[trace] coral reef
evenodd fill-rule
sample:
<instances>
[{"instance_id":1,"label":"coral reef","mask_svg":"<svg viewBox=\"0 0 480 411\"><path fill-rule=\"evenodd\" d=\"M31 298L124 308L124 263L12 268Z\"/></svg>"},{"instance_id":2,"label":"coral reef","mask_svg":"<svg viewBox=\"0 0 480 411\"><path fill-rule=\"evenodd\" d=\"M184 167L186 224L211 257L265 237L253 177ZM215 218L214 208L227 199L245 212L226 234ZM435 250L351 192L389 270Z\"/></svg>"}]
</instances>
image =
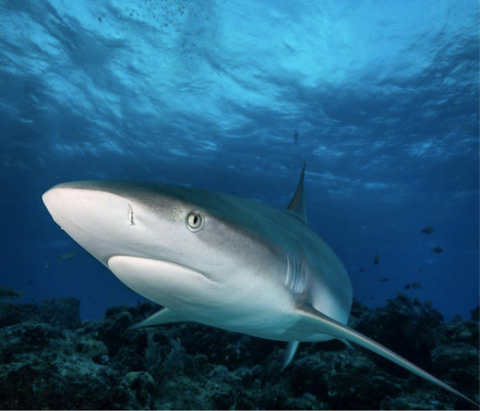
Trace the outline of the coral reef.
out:
<instances>
[{"instance_id":1,"label":"coral reef","mask_svg":"<svg viewBox=\"0 0 480 411\"><path fill-rule=\"evenodd\" d=\"M74 299L44 300L41 305L0 303L0 409L335 409L466 409L467 403L361 348L352 349L337 341L301 345L296 358L286 370L280 372L280 359L284 344L220 330L193 323L169 325L153 329L130 331L130 326L158 310L156 305L145 303L133 306L109 307L103 319L95 321L80 321L80 302ZM458 318L446 323L430 303L422 303L401 294L382 307L372 310L358 302L354 303L350 326L394 350L478 401L479 371L479 326L477 321Z\"/></svg>"}]
</instances>

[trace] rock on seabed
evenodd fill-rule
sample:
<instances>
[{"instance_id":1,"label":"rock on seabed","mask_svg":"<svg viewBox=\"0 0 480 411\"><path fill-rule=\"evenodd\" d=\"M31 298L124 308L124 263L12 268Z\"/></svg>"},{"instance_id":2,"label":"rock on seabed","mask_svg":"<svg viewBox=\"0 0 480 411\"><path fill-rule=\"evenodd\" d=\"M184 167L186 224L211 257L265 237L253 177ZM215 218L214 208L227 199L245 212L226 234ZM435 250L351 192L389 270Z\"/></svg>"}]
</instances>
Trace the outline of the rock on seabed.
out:
<instances>
[{"instance_id":1,"label":"rock on seabed","mask_svg":"<svg viewBox=\"0 0 480 411\"><path fill-rule=\"evenodd\" d=\"M0 409L465 409L469 404L360 347L352 351L339 342L301 344L296 358L286 370L280 371L280 358L285 344L251 337L191 323L172 325L147 330L129 331L130 326L158 310L158 306L148 303L135 306L109 307L103 319L95 321L80 321L80 301L72 298L42 301L41 305L0 303ZM474 399L479 400L479 321L457 318L447 323L430 304L400 294L383 307L372 310L354 301L350 326L392 349Z\"/></svg>"}]
</instances>

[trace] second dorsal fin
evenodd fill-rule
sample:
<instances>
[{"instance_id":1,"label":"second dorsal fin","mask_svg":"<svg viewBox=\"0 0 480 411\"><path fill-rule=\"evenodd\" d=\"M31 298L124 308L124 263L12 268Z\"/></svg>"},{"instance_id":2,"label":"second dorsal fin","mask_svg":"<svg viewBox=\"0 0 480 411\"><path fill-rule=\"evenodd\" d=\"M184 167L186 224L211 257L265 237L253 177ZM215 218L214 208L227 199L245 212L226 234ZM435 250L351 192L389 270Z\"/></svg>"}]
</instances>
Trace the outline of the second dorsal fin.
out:
<instances>
[{"instance_id":1,"label":"second dorsal fin","mask_svg":"<svg viewBox=\"0 0 480 411\"><path fill-rule=\"evenodd\" d=\"M304 201L304 178L305 174L306 164L305 162L304 164L299 181L296 191L289 204L287 210L289 211L306 223L307 223Z\"/></svg>"}]
</instances>

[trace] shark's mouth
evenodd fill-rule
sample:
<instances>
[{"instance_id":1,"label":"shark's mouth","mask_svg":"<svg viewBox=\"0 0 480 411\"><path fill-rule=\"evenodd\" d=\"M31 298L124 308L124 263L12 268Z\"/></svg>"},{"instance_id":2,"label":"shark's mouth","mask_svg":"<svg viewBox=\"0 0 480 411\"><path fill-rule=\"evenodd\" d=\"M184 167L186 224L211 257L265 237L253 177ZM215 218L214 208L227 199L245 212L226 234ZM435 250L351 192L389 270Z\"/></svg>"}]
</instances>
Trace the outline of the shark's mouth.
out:
<instances>
[{"instance_id":1,"label":"shark's mouth","mask_svg":"<svg viewBox=\"0 0 480 411\"><path fill-rule=\"evenodd\" d=\"M205 289L210 289L214 283L203 273L181 265L167 261L153 259L128 256L113 256L108 261L108 267L121 281L134 291L143 296L157 303L170 308L178 302L184 299L191 301L196 296L201 296Z\"/></svg>"},{"instance_id":2,"label":"shark's mouth","mask_svg":"<svg viewBox=\"0 0 480 411\"><path fill-rule=\"evenodd\" d=\"M120 261L124 264L134 265L140 269L145 265L151 264L156 263L158 270L170 270L187 271L205 277L206 279L210 279L208 275L205 273L184 265L168 260L160 258L140 257L129 255L113 255L108 258L107 262L107 266L112 270L112 266L118 265Z\"/></svg>"}]
</instances>

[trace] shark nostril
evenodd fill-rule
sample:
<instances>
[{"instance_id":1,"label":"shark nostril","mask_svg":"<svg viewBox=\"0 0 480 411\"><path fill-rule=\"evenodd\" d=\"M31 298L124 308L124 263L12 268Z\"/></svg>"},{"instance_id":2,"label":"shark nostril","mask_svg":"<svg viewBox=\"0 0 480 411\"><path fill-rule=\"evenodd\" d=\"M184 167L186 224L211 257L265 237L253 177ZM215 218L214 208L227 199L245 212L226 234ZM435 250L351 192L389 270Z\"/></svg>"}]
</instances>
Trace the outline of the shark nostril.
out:
<instances>
[{"instance_id":1,"label":"shark nostril","mask_svg":"<svg viewBox=\"0 0 480 411\"><path fill-rule=\"evenodd\" d=\"M129 203L128 206L128 214L129 222L131 226L135 225L134 216L134 214L132 206Z\"/></svg>"}]
</instances>

